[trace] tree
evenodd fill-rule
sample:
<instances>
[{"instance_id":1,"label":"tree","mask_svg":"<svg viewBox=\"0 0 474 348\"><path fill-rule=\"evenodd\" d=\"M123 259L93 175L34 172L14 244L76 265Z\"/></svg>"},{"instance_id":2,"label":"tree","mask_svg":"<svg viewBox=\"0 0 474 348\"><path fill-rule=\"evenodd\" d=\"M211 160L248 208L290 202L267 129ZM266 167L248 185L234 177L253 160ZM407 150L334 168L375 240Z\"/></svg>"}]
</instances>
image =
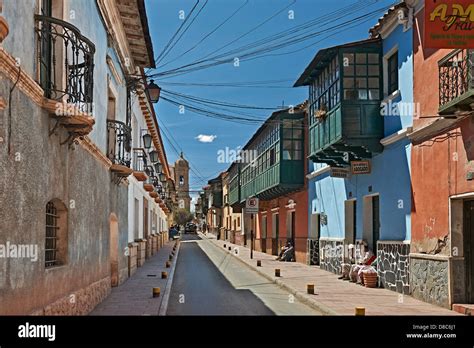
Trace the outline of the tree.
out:
<instances>
[{"instance_id":1,"label":"tree","mask_svg":"<svg viewBox=\"0 0 474 348\"><path fill-rule=\"evenodd\" d=\"M193 214L188 211L184 209L178 209L175 214L175 222L179 225L184 225L189 222L193 220Z\"/></svg>"}]
</instances>

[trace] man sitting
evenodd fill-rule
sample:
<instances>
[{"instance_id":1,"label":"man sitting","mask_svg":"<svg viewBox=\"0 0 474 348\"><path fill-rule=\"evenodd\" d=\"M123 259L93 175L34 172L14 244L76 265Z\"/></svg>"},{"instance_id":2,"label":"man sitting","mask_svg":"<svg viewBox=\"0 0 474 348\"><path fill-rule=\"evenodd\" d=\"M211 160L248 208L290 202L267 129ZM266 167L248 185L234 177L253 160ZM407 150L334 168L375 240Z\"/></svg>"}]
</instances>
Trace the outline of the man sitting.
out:
<instances>
[{"instance_id":1,"label":"man sitting","mask_svg":"<svg viewBox=\"0 0 474 348\"><path fill-rule=\"evenodd\" d=\"M363 284L363 271L372 268L371 264L375 261L376 257L365 242L363 243L364 247L364 257L362 261L357 264L351 266L350 273L350 278L352 282Z\"/></svg>"},{"instance_id":2,"label":"man sitting","mask_svg":"<svg viewBox=\"0 0 474 348\"><path fill-rule=\"evenodd\" d=\"M294 248L291 242L292 241L287 241L287 243L283 248L282 246L281 251L279 255L276 259L276 260L283 261L293 261L294 259Z\"/></svg>"}]
</instances>

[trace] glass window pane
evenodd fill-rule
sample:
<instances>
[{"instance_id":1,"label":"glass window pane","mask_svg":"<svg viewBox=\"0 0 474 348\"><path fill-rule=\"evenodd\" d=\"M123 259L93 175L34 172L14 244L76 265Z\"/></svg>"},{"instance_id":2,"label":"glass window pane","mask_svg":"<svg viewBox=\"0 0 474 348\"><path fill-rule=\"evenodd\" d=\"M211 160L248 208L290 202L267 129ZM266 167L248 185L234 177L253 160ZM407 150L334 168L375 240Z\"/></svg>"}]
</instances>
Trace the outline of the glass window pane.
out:
<instances>
[{"instance_id":1,"label":"glass window pane","mask_svg":"<svg viewBox=\"0 0 474 348\"><path fill-rule=\"evenodd\" d=\"M379 62L379 54L375 53L369 53L368 56L368 63L371 64L378 64Z\"/></svg>"},{"instance_id":2,"label":"glass window pane","mask_svg":"<svg viewBox=\"0 0 474 348\"><path fill-rule=\"evenodd\" d=\"M360 65L356 66L356 75L359 76L366 76L367 74L367 66L365 65Z\"/></svg>"},{"instance_id":3,"label":"glass window pane","mask_svg":"<svg viewBox=\"0 0 474 348\"><path fill-rule=\"evenodd\" d=\"M299 140L294 140L293 145L293 149L297 150L301 150L302 148L302 142Z\"/></svg>"},{"instance_id":4,"label":"glass window pane","mask_svg":"<svg viewBox=\"0 0 474 348\"><path fill-rule=\"evenodd\" d=\"M370 89L369 92L369 99L372 100L378 100L380 98L380 94L378 89Z\"/></svg>"},{"instance_id":5,"label":"glass window pane","mask_svg":"<svg viewBox=\"0 0 474 348\"><path fill-rule=\"evenodd\" d=\"M354 76L354 67L355 66L351 65L347 67L344 67L344 76Z\"/></svg>"},{"instance_id":6,"label":"glass window pane","mask_svg":"<svg viewBox=\"0 0 474 348\"><path fill-rule=\"evenodd\" d=\"M286 150L290 150L292 147L292 141L290 140L284 140L283 145L283 149Z\"/></svg>"},{"instance_id":7,"label":"glass window pane","mask_svg":"<svg viewBox=\"0 0 474 348\"><path fill-rule=\"evenodd\" d=\"M283 160L290 160L291 158L290 151L288 150L284 150L283 153Z\"/></svg>"},{"instance_id":8,"label":"glass window pane","mask_svg":"<svg viewBox=\"0 0 474 348\"><path fill-rule=\"evenodd\" d=\"M358 88L367 88L367 79L365 78L356 78L356 79L355 83L356 81L355 87Z\"/></svg>"},{"instance_id":9,"label":"glass window pane","mask_svg":"<svg viewBox=\"0 0 474 348\"><path fill-rule=\"evenodd\" d=\"M366 89L359 89L358 92L359 100L367 100L368 98L368 94Z\"/></svg>"},{"instance_id":10,"label":"glass window pane","mask_svg":"<svg viewBox=\"0 0 474 348\"><path fill-rule=\"evenodd\" d=\"M302 151L294 151L293 154L293 160L302 160Z\"/></svg>"},{"instance_id":11,"label":"glass window pane","mask_svg":"<svg viewBox=\"0 0 474 348\"><path fill-rule=\"evenodd\" d=\"M290 128L284 128L283 133L284 140L285 139L287 139L292 137L292 129Z\"/></svg>"},{"instance_id":12,"label":"glass window pane","mask_svg":"<svg viewBox=\"0 0 474 348\"><path fill-rule=\"evenodd\" d=\"M298 139L300 139L302 136L302 126L300 125L296 127L299 127L293 130L293 138Z\"/></svg>"},{"instance_id":13,"label":"glass window pane","mask_svg":"<svg viewBox=\"0 0 474 348\"><path fill-rule=\"evenodd\" d=\"M344 78L343 85L344 83L344 88L353 88L354 86L354 79L352 78Z\"/></svg>"},{"instance_id":14,"label":"glass window pane","mask_svg":"<svg viewBox=\"0 0 474 348\"><path fill-rule=\"evenodd\" d=\"M358 99L358 95L356 90L350 89L345 89L344 92L344 99L347 100L356 100Z\"/></svg>"},{"instance_id":15,"label":"glass window pane","mask_svg":"<svg viewBox=\"0 0 474 348\"><path fill-rule=\"evenodd\" d=\"M357 53L356 56L356 64L366 64L367 60L367 54L365 53Z\"/></svg>"},{"instance_id":16,"label":"glass window pane","mask_svg":"<svg viewBox=\"0 0 474 348\"><path fill-rule=\"evenodd\" d=\"M369 78L368 85L369 88L379 88L379 78Z\"/></svg>"},{"instance_id":17,"label":"glass window pane","mask_svg":"<svg viewBox=\"0 0 474 348\"><path fill-rule=\"evenodd\" d=\"M369 65L368 68L368 75L371 76L379 76L379 74L380 70L378 65Z\"/></svg>"}]
</instances>

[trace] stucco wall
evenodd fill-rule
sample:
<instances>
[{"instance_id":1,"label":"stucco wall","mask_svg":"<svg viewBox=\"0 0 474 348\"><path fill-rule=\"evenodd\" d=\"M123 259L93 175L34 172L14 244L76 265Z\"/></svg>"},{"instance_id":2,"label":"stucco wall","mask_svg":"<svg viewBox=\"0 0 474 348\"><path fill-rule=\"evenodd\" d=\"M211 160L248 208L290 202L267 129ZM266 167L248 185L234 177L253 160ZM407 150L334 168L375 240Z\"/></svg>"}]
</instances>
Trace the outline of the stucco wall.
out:
<instances>
[{"instance_id":1,"label":"stucco wall","mask_svg":"<svg viewBox=\"0 0 474 348\"><path fill-rule=\"evenodd\" d=\"M33 312L42 313L85 314L106 296L110 287L110 219L113 213L118 223L118 271L119 283L127 279L127 259L125 252L128 225L127 206L128 191L126 186L113 183L109 169L79 145L59 144L69 136L60 126L53 135L48 134L55 124L49 115L34 103L17 88L14 92L11 105L12 121L11 155L7 153L7 143L0 143L0 199L2 206L0 213L0 243L7 243L37 245L39 258L35 263L29 259L13 258L0 258L0 287L2 295L0 314L27 314ZM96 46L94 77L94 115L97 120L91 137L104 153L106 144L107 72L105 57L107 46L105 31L100 20L95 2L73 0L65 2L65 12L71 15L66 19L76 25ZM35 1L26 0L18 2L4 2L3 15L14 29L3 43L6 51L18 58L22 69L35 79L35 38L34 25ZM67 262L62 266L45 269L45 224L46 203L53 199L60 199L68 209ZM3 78L0 82L0 95L8 96L12 81ZM72 294L81 297L75 303L67 300ZM0 116L4 122L7 114L5 109Z\"/></svg>"}]
</instances>

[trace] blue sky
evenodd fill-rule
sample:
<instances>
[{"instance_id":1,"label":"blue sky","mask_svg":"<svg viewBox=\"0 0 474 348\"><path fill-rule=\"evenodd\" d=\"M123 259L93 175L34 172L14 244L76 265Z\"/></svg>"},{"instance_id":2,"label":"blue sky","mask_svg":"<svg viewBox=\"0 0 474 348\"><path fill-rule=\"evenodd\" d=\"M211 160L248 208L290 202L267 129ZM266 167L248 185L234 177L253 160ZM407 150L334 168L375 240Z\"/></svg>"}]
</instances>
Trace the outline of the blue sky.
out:
<instances>
[{"instance_id":1,"label":"blue sky","mask_svg":"<svg viewBox=\"0 0 474 348\"><path fill-rule=\"evenodd\" d=\"M368 37L368 30L384 12L380 11L375 17L368 17L366 22L338 33L319 42L328 33L269 54L292 52L291 54L267 56L249 61L242 60L237 68L231 63L164 79L154 81L163 88L175 92L232 103L275 108L282 105L295 105L306 100L307 88L290 88L319 49ZM352 4L357 4L357 0L209 0L206 6L177 44L158 65L156 73L193 62L237 38L274 15L272 19L246 36L225 48L221 52L237 48L276 33L289 29L315 18ZM218 150L233 149L244 145L258 128L258 124L243 125L198 115L186 110L181 115L177 106L161 100L155 106L159 123L166 128L178 144L172 147L164 134L163 138L169 162L173 162L178 156L177 152L182 151L193 167L190 177L191 190L198 190L209 180L228 167L229 163L218 163ZM150 32L157 57L183 21L179 16L181 9L187 16L197 0L146 0ZM239 88L169 85L165 83L227 83L269 80L288 80L272 84L280 88ZM321 28L314 27L311 31L317 31L392 4L396 0L366 0L364 8L346 17ZM179 55L191 48L242 5L241 10L228 22L217 30L194 49L178 59ZM271 115L271 110L249 111L260 118ZM197 139L198 135L215 136L214 141L205 143ZM200 0L195 13L206 1Z\"/></svg>"}]
</instances>

